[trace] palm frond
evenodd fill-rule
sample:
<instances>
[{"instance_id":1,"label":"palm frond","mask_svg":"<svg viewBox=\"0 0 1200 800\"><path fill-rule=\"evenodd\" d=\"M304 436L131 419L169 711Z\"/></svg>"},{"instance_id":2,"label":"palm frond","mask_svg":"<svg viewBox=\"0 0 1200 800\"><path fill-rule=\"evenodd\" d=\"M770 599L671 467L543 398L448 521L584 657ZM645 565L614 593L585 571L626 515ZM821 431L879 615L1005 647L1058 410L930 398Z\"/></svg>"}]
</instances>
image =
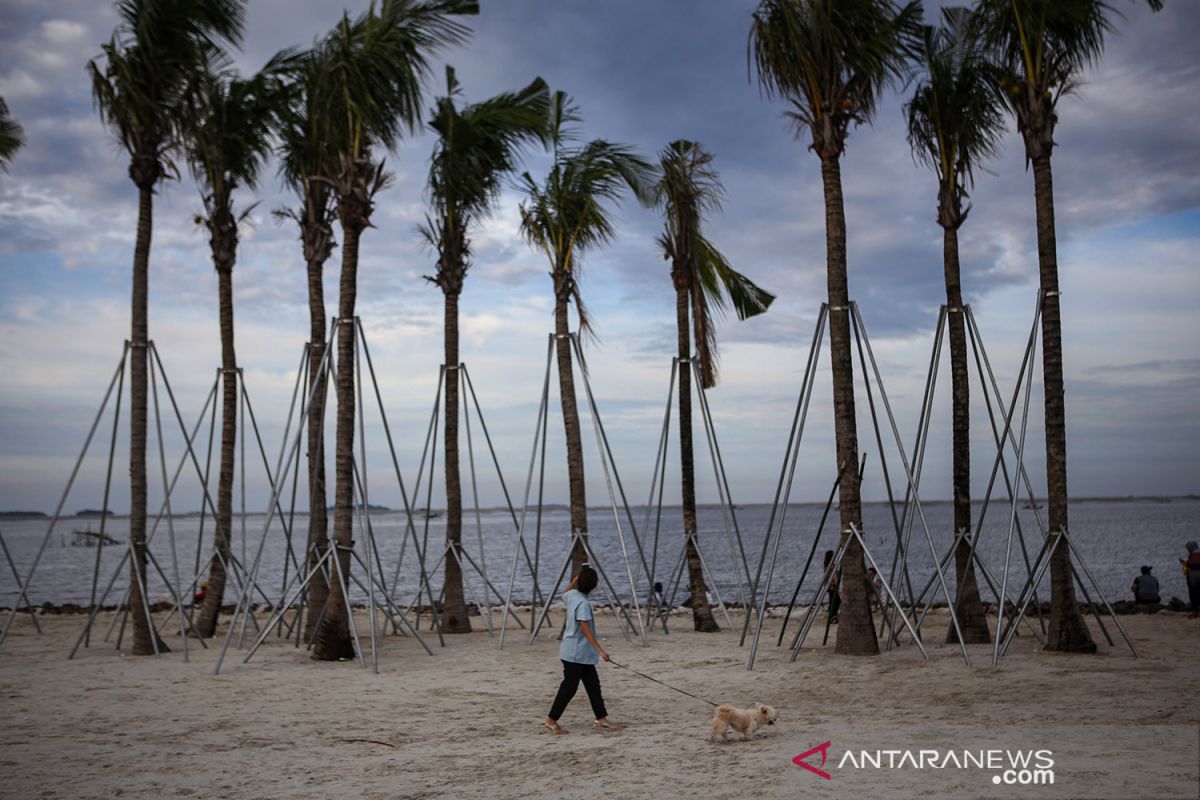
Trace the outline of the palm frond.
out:
<instances>
[{"instance_id":1,"label":"palm frond","mask_svg":"<svg viewBox=\"0 0 1200 800\"><path fill-rule=\"evenodd\" d=\"M143 179L155 181L172 170L171 158L179 143L179 129L186 112L186 98L197 67L207 59L215 59L225 45L239 45L244 21L245 0L118 0L117 9L120 22L110 41L102 45L100 58L88 62L87 71L91 77L94 102L103 120L130 155L142 162Z\"/></svg>"},{"instance_id":2,"label":"palm frond","mask_svg":"<svg viewBox=\"0 0 1200 800\"><path fill-rule=\"evenodd\" d=\"M447 96L437 99L428 127L437 134L427 185L432 203L438 216L448 218L466 228L476 216L486 213L500 192L503 177L515 171L524 148L536 141L545 141L549 94L547 84L539 77L519 91L500 94L487 100L458 109L453 100L461 91L452 69L447 67Z\"/></svg>"},{"instance_id":3,"label":"palm frond","mask_svg":"<svg viewBox=\"0 0 1200 800\"><path fill-rule=\"evenodd\" d=\"M10 165L15 154L25 143L24 131L20 125L10 114L9 109L4 99L0 96L0 170L7 170Z\"/></svg>"},{"instance_id":4,"label":"palm frond","mask_svg":"<svg viewBox=\"0 0 1200 800\"><path fill-rule=\"evenodd\" d=\"M458 108L454 102L462 93L453 68L448 66L446 72L447 95L436 101L428 127L437 134L427 185L432 210L423 229L425 237L438 253L438 275L430 280L439 284L445 292L459 292L469 266L469 228L480 217L488 212L499 194L502 179L516 170L524 148L535 141L545 141L550 102L547 84L539 77L519 91L503 93L482 102Z\"/></svg>"},{"instance_id":5,"label":"palm frond","mask_svg":"<svg viewBox=\"0 0 1200 800\"><path fill-rule=\"evenodd\" d=\"M975 25L1004 77L1006 92L1002 95L1010 105L1021 102L1021 86L1028 87L1031 93L1050 94L1053 100L1074 89L1080 72L1096 63L1103 51L1106 36L1115 31L1115 21L1121 14L1108 0L978 0ZM1162 9L1162 0L1144 0L1154 12Z\"/></svg>"},{"instance_id":6,"label":"palm frond","mask_svg":"<svg viewBox=\"0 0 1200 800\"><path fill-rule=\"evenodd\" d=\"M377 7L373 5L352 21L347 13L320 45L322 86L321 99L330 123L324 134L332 138L336 151L349 154L352 159L367 158L372 147L393 148L402 134L414 132L420 124L423 82L429 77L431 56L446 47L464 42L470 30L455 16L478 13L478 3L466 0L385 0Z\"/></svg>"},{"instance_id":7,"label":"palm frond","mask_svg":"<svg viewBox=\"0 0 1200 800\"><path fill-rule=\"evenodd\" d=\"M984 161L996 155L1004 126L999 76L976 32L972 12L963 8L943 9L943 27L926 27L923 37L921 75L913 95L904 108L907 125L907 137L915 160L931 167L938 176L943 206L949 201L954 209L943 207L946 224L960 224L966 213L959 213L962 201L973 182L975 169Z\"/></svg>"},{"instance_id":8,"label":"palm frond","mask_svg":"<svg viewBox=\"0 0 1200 800\"><path fill-rule=\"evenodd\" d=\"M901 5L891 0L761 0L752 17L749 44L749 60L765 95L784 98L791 106L790 116L810 135L812 148L827 156L840 155L851 123L860 124L871 122L884 88L905 81L918 47L923 5L917 0Z\"/></svg>"},{"instance_id":9,"label":"palm frond","mask_svg":"<svg viewBox=\"0 0 1200 800\"><path fill-rule=\"evenodd\" d=\"M192 78L180 127L184 149L195 180L202 191L211 195L218 204L227 204L232 193L238 186L255 188L261 168L272 150L272 131L276 126L280 107L278 82L279 56L251 78L241 78L223 59L205 60Z\"/></svg>"}]
</instances>

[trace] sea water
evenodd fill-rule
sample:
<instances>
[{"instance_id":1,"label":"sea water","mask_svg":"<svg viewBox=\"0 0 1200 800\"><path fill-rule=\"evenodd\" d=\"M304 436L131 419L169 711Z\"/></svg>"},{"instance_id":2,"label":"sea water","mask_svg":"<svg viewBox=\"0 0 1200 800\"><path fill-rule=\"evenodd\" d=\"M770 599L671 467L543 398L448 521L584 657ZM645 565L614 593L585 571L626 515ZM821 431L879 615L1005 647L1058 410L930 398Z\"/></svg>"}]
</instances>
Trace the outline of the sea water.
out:
<instances>
[{"instance_id":1,"label":"sea water","mask_svg":"<svg viewBox=\"0 0 1200 800\"><path fill-rule=\"evenodd\" d=\"M831 511L817 540L822 504L797 504L775 513L783 531L774 568L770 570L774 539L763 558L765 533L773 509L768 505L739 505L732 514L718 505L698 508L699 540L712 591L727 603L739 602L756 574L773 604L789 602L810 552L816 552L800 590L800 602L809 603L820 582L823 553L836 547L839 524L837 509ZM1153 566L1164 600L1188 597L1178 559L1186 555L1185 542L1200 538L1200 498L1074 500L1070 506L1071 537L1108 600L1131 599L1130 586L1142 565ZM119 604L128 586L129 569L117 569L127 550L128 519L109 518L104 531L122 544L99 547L74 546L74 530L100 530L98 519L63 518L47 539L48 519L0 521L0 532L23 581L41 545L46 547L28 588L31 604ZM463 548L479 569L468 563L464 572L467 602L499 603L512 580L514 601L527 602L533 595L532 565L542 591L550 593L567 557L570 540L569 512L556 506L539 514L532 507L525 517L525 543L512 570L521 510L463 511ZM610 508L589 509L590 544L599 566L621 598L627 601L631 576L643 597L649 586L648 571L671 592L683 547L682 514L678 506L659 510L636 506L615 516ZM884 576L898 587L909 582L917 593L933 578L935 600L944 601L930 552L944 556L952 544L953 506L946 502L926 502L905 521L902 504L867 504L863 511L865 541ZM435 597L441 589L446 518L414 514L411 529L404 512L382 511L369 514L376 549L368 555L367 540L356 521L354 573L361 581L368 558L377 577L405 605L418 600L422 552ZM295 589L296 563L303 563L308 517L297 513L290 520L258 514L234 517L233 557L256 572L256 602L276 602ZM1044 540L1045 508L1018 507L1013 526L1009 504L994 501L987 511L977 547L981 558L998 585L1003 581L1007 553L1010 597L1016 597ZM188 516L161 520L152 538L148 595L157 600L169 599L168 584L187 587L207 572L213 530L211 517ZM0 606L12 606L20 585L0 553ZM898 521L907 547L907 574L896 563ZM352 587L352 601L366 603L365 581ZM985 601L996 597L983 575L978 580ZM946 580L953 592L953 560L947 564ZM1049 573L1041 583L1041 598L1048 598ZM686 600L686 576L674 600ZM236 587L227 590L226 603L236 600Z\"/></svg>"}]
</instances>

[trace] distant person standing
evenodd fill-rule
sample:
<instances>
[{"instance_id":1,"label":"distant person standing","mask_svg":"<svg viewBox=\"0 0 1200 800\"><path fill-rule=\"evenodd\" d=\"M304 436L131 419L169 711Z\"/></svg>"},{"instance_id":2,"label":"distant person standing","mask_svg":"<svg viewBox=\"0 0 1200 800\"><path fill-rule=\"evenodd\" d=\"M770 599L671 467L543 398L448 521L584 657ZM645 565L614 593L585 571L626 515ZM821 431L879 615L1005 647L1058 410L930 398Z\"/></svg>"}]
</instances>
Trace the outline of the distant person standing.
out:
<instances>
[{"instance_id":1,"label":"distant person standing","mask_svg":"<svg viewBox=\"0 0 1200 800\"><path fill-rule=\"evenodd\" d=\"M869 567L867 576L870 593L873 600L879 609L883 610L884 606L882 580L875 567Z\"/></svg>"},{"instance_id":2,"label":"distant person standing","mask_svg":"<svg viewBox=\"0 0 1200 800\"><path fill-rule=\"evenodd\" d=\"M1131 589L1137 604L1152 604L1157 605L1161 603L1159 584L1158 579L1151 574L1152 566L1142 566L1140 575L1134 579Z\"/></svg>"},{"instance_id":3,"label":"distant person standing","mask_svg":"<svg viewBox=\"0 0 1200 800\"><path fill-rule=\"evenodd\" d=\"M1189 595L1191 610L1188 618L1197 618L1200 614L1200 548L1195 540L1185 544L1189 554L1186 559L1180 559L1186 579Z\"/></svg>"},{"instance_id":4,"label":"distant person standing","mask_svg":"<svg viewBox=\"0 0 1200 800\"><path fill-rule=\"evenodd\" d=\"M828 603L829 623L835 625L838 621L838 613L840 606L840 589L841 573L840 568L836 575L829 576L833 568L834 550L827 550L824 554L824 574L830 582L827 592Z\"/></svg>"}]
</instances>

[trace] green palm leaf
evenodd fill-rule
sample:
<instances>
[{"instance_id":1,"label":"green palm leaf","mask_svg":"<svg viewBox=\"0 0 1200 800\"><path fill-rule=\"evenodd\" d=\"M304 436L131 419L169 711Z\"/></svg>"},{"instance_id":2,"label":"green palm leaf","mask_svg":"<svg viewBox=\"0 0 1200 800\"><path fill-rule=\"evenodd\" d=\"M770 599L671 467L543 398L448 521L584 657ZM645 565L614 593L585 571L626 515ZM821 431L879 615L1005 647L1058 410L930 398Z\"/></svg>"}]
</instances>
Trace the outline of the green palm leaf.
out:
<instances>
[{"instance_id":1,"label":"green palm leaf","mask_svg":"<svg viewBox=\"0 0 1200 800\"><path fill-rule=\"evenodd\" d=\"M942 224L957 227L965 220L970 208L962 209L962 201L973 182L975 170L981 162L996 155L1004 128L998 74L976 32L972 12L962 8L943 8L943 27L924 30L920 79L912 97L905 106L908 139L915 159L933 168L939 179Z\"/></svg>"},{"instance_id":2,"label":"green palm leaf","mask_svg":"<svg viewBox=\"0 0 1200 800\"><path fill-rule=\"evenodd\" d=\"M813 149L825 158L840 155L850 124L870 123L884 89L907 78L909 60L919 51L922 11L920 0L899 4L890 0L761 0L752 17L748 54L765 94L784 98L792 106L789 115L799 127L811 133Z\"/></svg>"},{"instance_id":3,"label":"green palm leaf","mask_svg":"<svg viewBox=\"0 0 1200 800\"><path fill-rule=\"evenodd\" d=\"M25 144L25 136L22 128L11 116L6 102L0 96L0 169L7 170L15 154Z\"/></svg>"}]
</instances>

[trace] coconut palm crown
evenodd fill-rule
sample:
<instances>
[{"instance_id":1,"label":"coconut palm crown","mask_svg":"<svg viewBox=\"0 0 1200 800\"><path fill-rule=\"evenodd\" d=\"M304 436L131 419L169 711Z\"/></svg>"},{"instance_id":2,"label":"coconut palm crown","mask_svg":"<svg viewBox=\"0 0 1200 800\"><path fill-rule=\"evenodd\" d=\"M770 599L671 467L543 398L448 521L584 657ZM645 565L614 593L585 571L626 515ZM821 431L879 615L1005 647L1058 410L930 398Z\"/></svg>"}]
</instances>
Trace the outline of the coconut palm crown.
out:
<instances>
[{"instance_id":1,"label":"coconut palm crown","mask_svg":"<svg viewBox=\"0 0 1200 800\"><path fill-rule=\"evenodd\" d=\"M1107 34L1114 32L1118 12L1112 4L1103 0L979 0L973 22L981 39L989 48L999 71L1003 99L1015 116L1026 146L1028 161L1051 153L1058 101L1079 88L1083 70L1098 63ZM1152 10L1162 10L1162 0L1143 0Z\"/></svg>"},{"instance_id":2,"label":"coconut palm crown","mask_svg":"<svg viewBox=\"0 0 1200 800\"><path fill-rule=\"evenodd\" d=\"M607 204L614 203L629 189L643 205L650 206L654 204L656 172L651 164L637 155L627 146L597 139L582 145L574 144L577 133L573 125L581 121L578 108L562 91L555 93L551 101L548 134L553 149L553 166L543 182L539 183L528 173L522 173L519 187L526 197L520 208L522 236L546 256L557 293L574 302L581 331L592 332L591 322L579 290L583 253L610 240L616 234L612 214Z\"/></svg>"},{"instance_id":3,"label":"coconut palm crown","mask_svg":"<svg viewBox=\"0 0 1200 800\"><path fill-rule=\"evenodd\" d=\"M920 65L921 74L912 97L904 107L907 124L907 137L915 159L934 170L939 181L939 224L959 227L965 220L971 208L962 205L974 183L974 174L983 162L997 155L1004 127L997 73L980 42L972 32L971 14L966 8L943 8L943 26L924 28Z\"/></svg>"},{"instance_id":4,"label":"coconut palm crown","mask_svg":"<svg viewBox=\"0 0 1200 800\"><path fill-rule=\"evenodd\" d=\"M796 124L798 132L806 129L811 137L811 148L824 158L841 155L851 124L868 124L873 118L884 90L907 76L909 60L915 55L923 10L919 0L902 5L888 0L762 0L753 14L750 35L750 57L760 86L768 97L780 97L791 105L788 115Z\"/></svg>"},{"instance_id":5,"label":"coconut palm crown","mask_svg":"<svg viewBox=\"0 0 1200 800\"><path fill-rule=\"evenodd\" d=\"M469 248L467 234L472 224L490 211L501 190L503 178L516 170L523 147L535 141L547 142L546 124L549 108L549 90L544 80L538 78L519 91L500 94L482 102L458 108L454 101L463 94L453 68L446 66L447 95L437 100L427 127L437 135L427 183L432 210L421 233L438 253L437 274L427 278L447 291L459 291L469 266Z\"/></svg>"}]
</instances>

